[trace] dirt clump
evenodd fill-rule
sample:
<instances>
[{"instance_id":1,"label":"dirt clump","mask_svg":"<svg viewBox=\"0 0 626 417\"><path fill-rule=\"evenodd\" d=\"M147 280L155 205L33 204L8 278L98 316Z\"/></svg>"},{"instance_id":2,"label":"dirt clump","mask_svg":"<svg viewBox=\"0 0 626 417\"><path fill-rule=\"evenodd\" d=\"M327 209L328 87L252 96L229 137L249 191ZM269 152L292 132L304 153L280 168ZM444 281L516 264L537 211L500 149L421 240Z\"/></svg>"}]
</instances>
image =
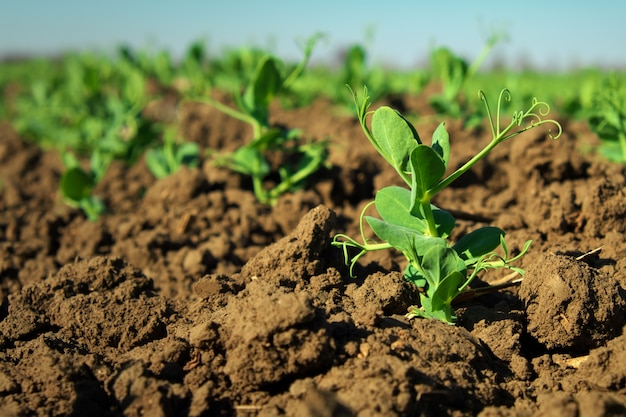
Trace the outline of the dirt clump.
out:
<instances>
[{"instance_id":1,"label":"dirt clump","mask_svg":"<svg viewBox=\"0 0 626 417\"><path fill-rule=\"evenodd\" d=\"M592 268L580 260L548 253L540 257L530 266L519 290L519 297L525 304L528 322L527 327L528 333L549 350L565 349L575 352L585 352L592 348L600 346L615 337L620 335L622 326L626 323L626 299L624 291L614 277Z\"/></svg>"}]
</instances>

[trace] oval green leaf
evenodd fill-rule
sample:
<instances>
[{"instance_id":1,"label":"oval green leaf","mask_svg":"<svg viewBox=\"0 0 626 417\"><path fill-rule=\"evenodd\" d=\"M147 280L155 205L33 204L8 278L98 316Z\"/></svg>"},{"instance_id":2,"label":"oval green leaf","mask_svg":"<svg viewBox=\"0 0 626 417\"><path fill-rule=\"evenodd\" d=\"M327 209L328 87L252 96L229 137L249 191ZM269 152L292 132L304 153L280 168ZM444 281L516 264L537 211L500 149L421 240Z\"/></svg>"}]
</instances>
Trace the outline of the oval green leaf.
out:
<instances>
[{"instance_id":1,"label":"oval green leaf","mask_svg":"<svg viewBox=\"0 0 626 417\"><path fill-rule=\"evenodd\" d=\"M383 158L398 171L406 173L410 152L419 144L418 139L414 134L415 130L409 122L400 115L397 111L386 106L383 106L376 110L372 118L372 134L375 141L374 145Z\"/></svg>"},{"instance_id":2,"label":"oval green leaf","mask_svg":"<svg viewBox=\"0 0 626 417\"><path fill-rule=\"evenodd\" d=\"M444 163L444 166L447 167L449 160L450 154L450 150L449 135L445 127L445 122L441 122L433 134L431 148L440 156Z\"/></svg>"},{"instance_id":3,"label":"oval green leaf","mask_svg":"<svg viewBox=\"0 0 626 417\"><path fill-rule=\"evenodd\" d=\"M75 202L77 202L85 198L89 197L94 186L93 177L88 173L79 167L73 167L64 172L60 180L60 189L62 194L65 198Z\"/></svg>"},{"instance_id":4,"label":"oval green leaf","mask_svg":"<svg viewBox=\"0 0 626 417\"><path fill-rule=\"evenodd\" d=\"M411 204L411 191L407 189L397 186L390 186L382 189L377 192L375 198L376 209L383 220L387 222L408 228L423 234L428 230L428 225L423 217L419 217L410 213L409 208Z\"/></svg>"},{"instance_id":5,"label":"oval green leaf","mask_svg":"<svg viewBox=\"0 0 626 417\"><path fill-rule=\"evenodd\" d=\"M467 276L461 272L457 271L453 271L440 282L436 289L432 294L431 299L431 308L434 310L442 310L450 307L452 302L456 296L460 293L459 289L465 282Z\"/></svg>"},{"instance_id":6,"label":"oval green leaf","mask_svg":"<svg viewBox=\"0 0 626 417\"><path fill-rule=\"evenodd\" d=\"M437 245L428 249L424 254L421 265L430 286L438 287L442 280L456 271L462 275L466 274L466 267L464 262L453 249L446 246Z\"/></svg>"},{"instance_id":7,"label":"oval green leaf","mask_svg":"<svg viewBox=\"0 0 626 417\"><path fill-rule=\"evenodd\" d=\"M439 182L445 173L445 165L441 157L431 148L425 145L417 145L412 151L410 156L411 170L413 181L412 187L416 189L418 197L425 195L425 193Z\"/></svg>"},{"instance_id":8,"label":"oval green leaf","mask_svg":"<svg viewBox=\"0 0 626 417\"><path fill-rule=\"evenodd\" d=\"M505 234L504 231L494 226L486 226L471 232L465 235L457 241L453 248L456 252L463 260L468 261L474 260L494 250L500 245L501 239Z\"/></svg>"}]
</instances>

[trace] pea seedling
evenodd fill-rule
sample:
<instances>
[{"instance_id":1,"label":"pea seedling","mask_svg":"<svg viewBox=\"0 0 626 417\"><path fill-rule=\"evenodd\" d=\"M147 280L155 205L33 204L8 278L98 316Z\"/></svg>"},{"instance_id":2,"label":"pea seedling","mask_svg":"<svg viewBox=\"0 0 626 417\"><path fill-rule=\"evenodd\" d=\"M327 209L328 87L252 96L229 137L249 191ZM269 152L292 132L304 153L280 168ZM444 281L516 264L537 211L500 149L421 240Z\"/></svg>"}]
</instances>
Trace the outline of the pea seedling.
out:
<instances>
[{"instance_id":1,"label":"pea seedling","mask_svg":"<svg viewBox=\"0 0 626 417\"><path fill-rule=\"evenodd\" d=\"M243 93L234 95L238 110L207 97L197 99L211 105L228 115L249 124L254 132L252 140L230 153L217 155L213 161L218 165L251 177L255 195L260 202L266 204L274 204L280 195L300 188L309 177L324 165L327 155L327 143L323 141L307 143L300 141L300 132L296 129L282 129L270 125L269 118L270 104L280 91L288 88L304 69L319 36L311 37L306 46L304 59L289 74L283 74L280 68L284 64L279 59L268 55L263 56L252 78ZM266 154L276 152L291 156L292 164L279 166L277 173L273 171ZM266 180L272 173L279 177L277 183L270 188L265 187Z\"/></svg>"},{"instance_id":2,"label":"pea seedling","mask_svg":"<svg viewBox=\"0 0 626 417\"><path fill-rule=\"evenodd\" d=\"M540 125L553 124L559 130L556 135L549 134L554 140L561 135L562 129L557 121L543 119L550 111L548 104L534 99L528 110L515 112L510 123L502 129L500 114L503 101L512 99L508 90L501 90L496 114L494 119L484 93L480 90L479 95L484 103L489 120L492 136L490 143L466 163L448 176L445 175L450 156L449 136L444 123L440 124L433 134L430 147L423 143L413 125L394 109L384 106L373 112L368 111L371 103L365 87L362 100L353 93L358 116L363 132L378 152L397 172L409 188L390 186L378 191L373 202L362 210L360 221L362 243L343 234L336 234L332 245L343 248L346 263L350 263L350 275L359 258L370 251L394 248L402 252L408 262L404 275L406 279L424 290L420 292L420 307L412 306L406 316L432 318L453 324L456 319L451 303L457 296L469 290L468 286L479 273L488 269L507 268L523 274L524 270L510 265L527 252L531 244L528 240L518 255L512 257L504 239L505 232L496 227L488 226L472 231L454 243L448 242L455 225L455 219L450 213L432 204L432 199L502 142ZM364 233L364 218L381 242L369 242ZM381 218L365 216L365 212L373 204ZM356 256L350 257L349 248L359 249ZM366 124L371 114L371 130ZM494 251L502 247L502 256Z\"/></svg>"}]
</instances>

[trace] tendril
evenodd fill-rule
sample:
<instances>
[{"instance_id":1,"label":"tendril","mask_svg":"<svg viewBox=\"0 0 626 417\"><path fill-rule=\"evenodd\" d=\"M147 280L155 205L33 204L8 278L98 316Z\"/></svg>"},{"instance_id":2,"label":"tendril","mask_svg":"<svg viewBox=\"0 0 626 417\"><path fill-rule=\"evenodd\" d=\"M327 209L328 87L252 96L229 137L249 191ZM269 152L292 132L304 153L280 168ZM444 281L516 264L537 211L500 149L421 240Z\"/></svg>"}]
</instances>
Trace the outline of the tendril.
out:
<instances>
[{"instance_id":1,"label":"tendril","mask_svg":"<svg viewBox=\"0 0 626 417\"><path fill-rule=\"evenodd\" d=\"M539 101L534 97L531 102L530 107L525 111L523 110L513 111L511 123L502 130L501 123L501 115L503 108L505 102L512 102L512 93L506 88L501 90L498 99L495 121L484 91L480 90L478 92L479 97L484 104L491 129L492 137L498 142L500 142L524 132L532 128L546 124L553 125L557 130L556 134L553 133L553 129L549 128L547 133L551 139L558 139L563 133L562 127L555 119L543 119L550 113L551 109L549 104L543 101ZM515 126L522 127L518 130L511 133L511 129ZM523 128L522 126L525 121L529 124Z\"/></svg>"},{"instance_id":2,"label":"tendril","mask_svg":"<svg viewBox=\"0 0 626 417\"><path fill-rule=\"evenodd\" d=\"M533 97L531 106L527 111L519 116L518 127L525 119L529 119L530 126L523 130L547 124L550 124L557 127L557 134L554 135L551 128L548 129L548 134L551 139L558 139L562 133L562 127L556 120L550 119L542 119L549 114L551 109L549 104L545 102L539 101Z\"/></svg>"},{"instance_id":3,"label":"tendril","mask_svg":"<svg viewBox=\"0 0 626 417\"><path fill-rule=\"evenodd\" d=\"M512 96L509 90L507 89L502 89L499 95L498 102L496 119L497 121L497 132L498 136L501 132L500 125L500 119L501 119L500 115L502 107L503 101L503 100L509 102L512 100Z\"/></svg>"},{"instance_id":4,"label":"tendril","mask_svg":"<svg viewBox=\"0 0 626 417\"><path fill-rule=\"evenodd\" d=\"M478 93L480 99L484 104L486 109L487 115L488 120L490 125L492 136L492 137L496 137L496 131L494 125L493 118L488 100L483 90L479 90Z\"/></svg>"}]
</instances>

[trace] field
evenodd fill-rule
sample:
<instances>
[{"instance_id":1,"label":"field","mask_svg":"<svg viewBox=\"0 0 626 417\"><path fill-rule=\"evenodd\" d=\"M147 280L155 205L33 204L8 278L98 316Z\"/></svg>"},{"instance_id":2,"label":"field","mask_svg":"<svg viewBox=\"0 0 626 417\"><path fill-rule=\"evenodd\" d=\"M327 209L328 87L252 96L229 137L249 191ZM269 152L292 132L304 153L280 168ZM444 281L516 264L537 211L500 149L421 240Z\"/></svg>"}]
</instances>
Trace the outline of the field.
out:
<instances>
[{"instance_id":1,"label":"field","mask_svg":"<svg viewBox=\"0 0 626 417\"><path fill-rule=\"evenodd\" d=\"M195 47L182 67L152 65L124 51L138 74L126 94L111 90L111 84L95 84L72 99L52 94L71 73L62 64L53 82L49 62L3 63L0 146L0 416L483 416L598 416L626 414L626 194L626 166L598 123L606 108L596 103L605 92L624 93L600 70L556 74L477 72L462 79L462 89L434 69L404 75L365 66L354 49L351 64L333 71L306 68L288 88L274 92L257 71L263 53L243 49L205 69L206 58ZM346 83L360 96L366 83L372 97L372 110L388 106L405 115L426 145L442 121L449 132L450 152L446 172L454 172L486 146L492 138L489 120L475 91L484 89L494 114L500 89L510 89L512 104L501 108L505 125L516 108L527 109L533 97L552 106L549 116L562 126L561 136L552 140L545 124L503 142L432 199L433 203L455 216L452 243L483 225L503 229L511 255L519 254L530 239L530 250L513 264L526 272L521 276L506 268L483 271L452 303L457 322L405 316L425 292L404 278L408 257L395 249L367 252L350 271L336 235L360 236L360 213L385 186L407 186L365 136ZM102 62L79 61L80 80L105 78ZM240 108L254 104L256 118L236 117L225 108ZM306 143L302 146L276 140L294 129ZM120 104L106 98L135 96L126 111L114 113ZM234 101L231 92L254 84L257 92ZM251 160L267 164L262 176L256 176ZM155 169L156 149L170 162ZM273 146L245 146L261 136ZM302 181L292 180L303 166L310 168ZM85 114L99 116L86 129ZM276 83L292 82L280 70ZM262 121L263 99L267 101L265 125ZM460 62L449 55L450 68ZM285 192L270 193L285 183ZM376 238L366 225L365 237Z\"/></svg>"}]
</instances>

